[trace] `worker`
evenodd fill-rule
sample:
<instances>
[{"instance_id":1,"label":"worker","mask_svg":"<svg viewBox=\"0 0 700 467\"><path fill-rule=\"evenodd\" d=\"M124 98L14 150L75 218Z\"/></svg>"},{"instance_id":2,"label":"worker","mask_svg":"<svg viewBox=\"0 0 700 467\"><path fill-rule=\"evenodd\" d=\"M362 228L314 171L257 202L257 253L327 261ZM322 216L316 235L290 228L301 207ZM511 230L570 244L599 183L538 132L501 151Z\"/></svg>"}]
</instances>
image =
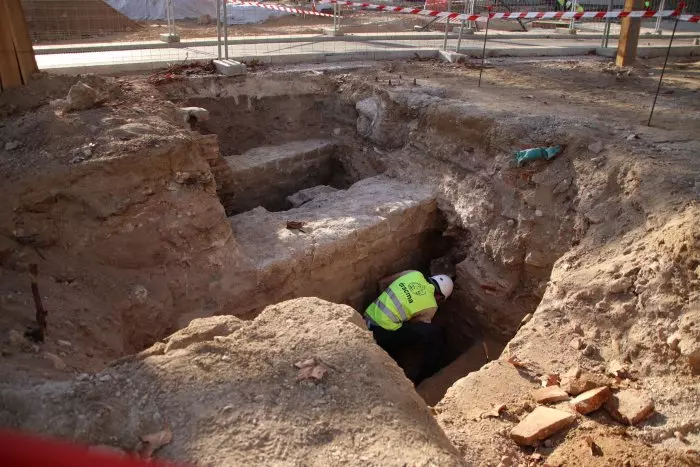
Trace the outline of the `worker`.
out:
<instances>
[{"instance_id":1,"label":"worker","mask_svg":"<svg viewBox=\"0 0 700 467\"><path fill-rule=\"evenodd\" d=\"M381 347L395 359L403 347L421 345L423 350L422 363L417 374L408 376L416 385L440 369L443 345L444 341L441 329L431 323L440 302L450 296L454 287L452 279L446 275L437 275L426 278L420 271L408 270L383 279L379 282L381 290L385 290L376 300L369 305L364 314L365 320L377 343Z\"/></svg>"}]
</instances>

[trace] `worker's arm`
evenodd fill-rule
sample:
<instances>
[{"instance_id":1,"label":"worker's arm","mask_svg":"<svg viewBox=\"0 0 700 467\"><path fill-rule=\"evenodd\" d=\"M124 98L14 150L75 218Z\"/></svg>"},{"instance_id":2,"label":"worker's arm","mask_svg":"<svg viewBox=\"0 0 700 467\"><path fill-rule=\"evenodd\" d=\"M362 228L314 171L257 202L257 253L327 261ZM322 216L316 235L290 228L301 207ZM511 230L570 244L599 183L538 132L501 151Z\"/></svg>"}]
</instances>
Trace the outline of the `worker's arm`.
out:
<instances>
[{"instance_id":1,"label":"worker's arm","mask_svg":"<svg viewBox=\"0 0 700 467\"><path fill-rule=\"evenodd\" d=\"M403 275L407 274L411 272L416 272L413 270L407 270L396 274L388 276L383 278L378 281L379 292L382 292L389 287L390 284Z\"/></svg>"},{"instance_id":2,"label":"worker's arm","mask_svg":"<svg viewBox=\"0 0 700 467\"><path fill-rule=\"evenodd\" d=\"M438 308L437 307L433 307L421 311L413 316L410 321L415 322L432 323L431 322Z\"/></svg>"}]
</instances>

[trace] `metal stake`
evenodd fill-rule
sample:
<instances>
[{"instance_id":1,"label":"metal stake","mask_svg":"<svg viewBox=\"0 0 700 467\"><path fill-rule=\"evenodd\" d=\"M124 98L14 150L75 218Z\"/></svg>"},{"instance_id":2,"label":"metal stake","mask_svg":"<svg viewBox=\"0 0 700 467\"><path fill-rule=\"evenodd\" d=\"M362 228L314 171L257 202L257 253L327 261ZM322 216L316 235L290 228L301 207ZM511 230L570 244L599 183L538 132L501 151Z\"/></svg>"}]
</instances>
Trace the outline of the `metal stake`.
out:
<instances>
[{"instance_id":1,"label":"metal stake","mask_svg":"<svg viewBox=\"0 0 700 467\"><path fill-rule=\"evenodd\" d=\"M216 0L216 5L217 27L217 42L218 54L217 58L220 59L222 58L222 54L221 33L221 0Z\"/></svg>"},{"instance_id":2,"label":"metal stake","mask_svg":"<svg viewBox=\"0 0 700 467\"><path fill-rule=\"evenodd\" d=\"M681 1L675 13L676 18L673 29L670 39L665 59L656 92L654 100L652 106L647 124L647 126L650 126L658 96L660 91L661 86L667 63L669 57L672 44L680 17L682 10L686 4Z\"/></svg>"},{"instance_id":3,"label":"metal stake","mask_svg":"<svg viewBox=\"0 0 700 467\"><path fill-rule=\"evenodd\" d=\"M489 26L491 15L491 7L488 7L488 13L486 26L484 38L484 42L482 52L482 56L480 72L479 76L478 87L480 87L483 71L485 55L485 51L488 33Z\"/></svg>"},{"instance_id":4,"label":"metal stake","mask_svg":"<svg viewBox=\"0 0 700 467\"><path fill-rule=\"evenodd\" d=\"M224 29L224 49L225 47L224 55L225 59L229 59L228 36L228 25L227 4L227 0L222 0L223 2Z\"/></svg>"}]
</instances>

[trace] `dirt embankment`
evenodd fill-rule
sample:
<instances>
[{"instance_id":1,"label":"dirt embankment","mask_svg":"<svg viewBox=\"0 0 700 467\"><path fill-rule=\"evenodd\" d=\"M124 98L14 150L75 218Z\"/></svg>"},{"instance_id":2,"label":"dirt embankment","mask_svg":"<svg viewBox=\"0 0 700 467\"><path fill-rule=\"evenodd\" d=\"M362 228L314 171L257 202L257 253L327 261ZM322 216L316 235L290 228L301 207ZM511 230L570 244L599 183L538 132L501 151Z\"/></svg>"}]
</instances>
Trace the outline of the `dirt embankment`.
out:
<instances>
[{"instance_id":1,"label":"dirt embankment","mask_svg":"<svg viewBox=\"0 0 700 467\"><path fill-rule=\"evenodd\" d=\"M359 106L358 131L389 152L381 156L392 175L403 179L420 180L439 187L439 206L446 212L451 226L445 234L460 237L462 249L456 269L456 298L462 307L445 307L442 318L454 325L473 306L468 320L479 320L481 327L502 335L514 334L525 314L533 315L510 342L500 360L457 382L436 409L441 426L466 458L479 464L496 463L505 455L510 463L538 462L510 440L510 430L537 405L529 394L545 375L563 375L573 369L608 377L613 389L633 388L655 401L656 413L640 427L622 428L606 413L595 413L592 420L579 415L577 427L546 445L539 444L535 451L557 465L626 462L652 464L667 461L674 465L697 462L699 419L697 415L698 327L700 243L697 180L698 162L691 154L697 152L699 142L687 131L670 131L633 125L618 111L611 112L612 125L591 119L579 124L585 106L578 107L576 121L566 117L575 110L557 104L552 111L562 110L562 116L552 119L546 106L534 107L517 92L510 96L481 95L462 89L456 92L447 73L412 86L404 74L405 85L386 87L388 79L409 71L399 66L376 73L381 84L376 88L361 80L346 85L345 93L352 101L374 100ZM515 149L564 143L564 153L549 163L541 161L517 168L512 159ZM586 436L605 447L603 460L591 455ZM514 358L525 366L517 369L505 361ZM681 93L688 94L687 82L677 82ZM499 416L488 415L501 405L505 407ZM459 94L471 101L444 99ZM698 113L692 111L688 117L692 122ZM508 72L500 69L498 79ZM628 96L619 90L623 102Z\"/></svg>"},{"instance_id":2,"label":"dirt embankment","mask_svg":"<svg viewBox=\"0 0 700 467\"><path fill-rule=\"evenodd\" d=\"M354 309L315 299L299 299L266 308L254 321L243 322L233 317L216 317L199 320L170 337L167 341L126 362L111 366L95 376L59 385L50 383L27 390L3 391L0 424L79 440L95 445L106 445L130 451L138 444L138 436L162 430L165 425L172 431L172 442L158 451L158 457L196 464L217 465L273 464L327 466L330 462L351 465L465 465L407 379L386 353L372 344L372 338ZM313 358L320 372L306 378L296 365ZM81 413L79 422L75 423L75 413ZM32 401L40 401L41 407L32 406Z\"/></svg>"}]
</instances>

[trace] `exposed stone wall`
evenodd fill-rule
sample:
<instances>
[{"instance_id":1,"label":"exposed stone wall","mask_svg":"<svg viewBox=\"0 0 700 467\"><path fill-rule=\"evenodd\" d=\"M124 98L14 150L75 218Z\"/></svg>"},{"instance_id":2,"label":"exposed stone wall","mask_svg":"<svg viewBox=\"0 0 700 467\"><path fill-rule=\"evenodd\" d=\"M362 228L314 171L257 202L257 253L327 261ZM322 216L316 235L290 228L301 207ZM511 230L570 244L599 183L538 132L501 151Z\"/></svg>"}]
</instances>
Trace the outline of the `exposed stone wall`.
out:
<instances>
[{"instance_id":1,"label":"exposed stone wall","mask_svg":"<svg viewBox=\"0 0 700 467\"><path fill-rule=\"evenodd\" d=\"M280 210L288 207L287 196L306 188L329 183L335 169L341 168L339 164L334 164L333 157L338 145L328 140L306 140L292 142L277 146L264 146L250 150L241 155L224 157L225 164L218 165L214 171L219 195L228 215L234 215L261 206L271 210Z\"/></svg>"},{"instance_id":2,"label":"exposed stone wall","mask_svg":"<svg viewBox=\"0 0 700 467\"><path fill-rule=\"evenodd\" d=\"M237 311L251 313L268 304L294 297L315 296L336 302L349 304L359 310L377 293L377 281L382 277L426 262L427 244L437 224L437 213L434 195L428 190L384 177L374 177L357 183L347 190L321 195L298 208L283 212L272 213L260 208L232 217L231 222L234 235L248 258L256 267L256 287L246 298L246 304L236 303ZM303 222L302 232L285 228L288 220Z\"/></svg>"}]
</instances>

